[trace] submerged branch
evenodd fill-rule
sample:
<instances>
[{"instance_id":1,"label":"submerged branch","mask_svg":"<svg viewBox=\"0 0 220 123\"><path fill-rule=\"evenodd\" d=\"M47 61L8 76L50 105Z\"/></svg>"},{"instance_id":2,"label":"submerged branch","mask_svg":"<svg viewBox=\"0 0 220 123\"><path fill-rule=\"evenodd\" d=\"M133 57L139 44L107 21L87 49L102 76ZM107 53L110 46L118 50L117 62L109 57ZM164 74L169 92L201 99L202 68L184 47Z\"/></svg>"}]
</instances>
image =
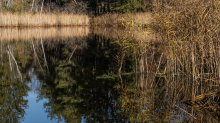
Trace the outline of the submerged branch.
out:
<instances>
[{"instance_id":1,"label":"submerged branch","mask_svg":"<svg viewBox=\"0 0 220 123\"><path fill-rule=\"evenodd\" d=\"M77 45L72 52L70 57L69 58L69 62L70 60L71 59L73 54L75 51L77 47Z\"/></svg>"},{"instance_id":2,"label":"submerged branch","mask_svg":"<svg viewBox=\"0 0 220 123\"><path fill-rule=\"evenodd\" d=\"M192 117L197 120L198 119L191 114L186 111L180 107L176 105L175 104L176 107L183 111L187 114L191 116Z\"/></svg>"}]
</instances>

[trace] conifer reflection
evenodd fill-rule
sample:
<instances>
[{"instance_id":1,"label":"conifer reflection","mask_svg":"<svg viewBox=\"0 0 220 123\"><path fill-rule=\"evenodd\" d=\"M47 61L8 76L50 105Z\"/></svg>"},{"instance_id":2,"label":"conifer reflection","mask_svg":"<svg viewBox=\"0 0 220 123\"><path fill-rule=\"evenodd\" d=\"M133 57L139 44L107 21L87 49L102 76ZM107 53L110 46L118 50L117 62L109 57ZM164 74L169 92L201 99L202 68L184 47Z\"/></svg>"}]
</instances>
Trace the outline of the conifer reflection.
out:
<instances>
[{"instance_id":1,"label":"conifer reflection","mask_svg":"<svg viewBox=\"0 0 220 123\"><path fill-rule=\"evenodd\" d=\"M50 49L47 51L45 51L48 56L48 62L56 64L49 64L49 71L47 74L41 89L41 94L39 100L43 98L49 99L49 102L44 104L46 111L51 119L58 117L60 121L64 120L69 123L74 122L80 122L84 119L88 122L107 122L122 121L127 117L122 118L117 115L116 101L118 97L118 92L113 89L114 85L118 82L117 68L117 64L114 60L114 55L119 51L115 45L109 43L109 40L103 39L103 37L95 36L92 41L87 41L89 42L88 47L81 50L77 45L73 46L69 48L63 45L57 44L59 48L54 49ZM72 58L70 58L73 51L76 46L77 48Z\"/></svg>"}]
</instances>

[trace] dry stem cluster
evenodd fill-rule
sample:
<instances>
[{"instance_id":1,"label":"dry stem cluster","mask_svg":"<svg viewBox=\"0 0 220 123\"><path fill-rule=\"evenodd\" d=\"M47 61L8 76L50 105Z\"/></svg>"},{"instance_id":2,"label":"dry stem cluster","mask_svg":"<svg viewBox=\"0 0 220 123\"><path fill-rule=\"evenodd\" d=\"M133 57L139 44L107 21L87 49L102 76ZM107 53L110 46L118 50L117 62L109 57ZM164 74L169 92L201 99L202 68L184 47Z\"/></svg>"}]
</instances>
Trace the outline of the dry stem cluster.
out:
<instances>
[{"instance_id":1,"label":"dry stem cluster","mask_svg":"<svg viewBox=\"0 0 220 123\"><path fill-rule=\"evenodd\" d=\"M0 13L0 26L3 27L38 27L57 26L70 26L85 25L89 25L89 19L88 15L69 14L64 13L54 14L42 14L40 15L39 13L35 14L31 13Z\"/></svg>"},{"instance_id":2,"label":"dry stem cluster","mask_svg":"<svg viewBox=\"0 0 220 123\"><path fill-rule=\"evenodd\" d=\"M141 25L148 24L150 22L151 18L151 14L148 12L140 12L138 13L128 13L124 14L114 13L109 13L105 14L95 17L94 18L92 23L96 24L94 25L105 26L112 26L117 27L124 26L123 23L129 22L133 21L136 25L139 25L143 24Z\"/></svg>"}]
</instances>

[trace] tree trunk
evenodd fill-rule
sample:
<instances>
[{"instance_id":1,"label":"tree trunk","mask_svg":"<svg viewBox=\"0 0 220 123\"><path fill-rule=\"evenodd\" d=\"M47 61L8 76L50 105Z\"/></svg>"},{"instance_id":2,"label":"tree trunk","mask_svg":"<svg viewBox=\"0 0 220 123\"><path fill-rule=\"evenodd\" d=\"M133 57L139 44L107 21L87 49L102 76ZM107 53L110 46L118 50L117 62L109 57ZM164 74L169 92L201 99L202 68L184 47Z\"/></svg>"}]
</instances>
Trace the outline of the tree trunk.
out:
<instances>
[{"instance_id":1,"label":"tree trunk","mask_svg":"<svg viewBox=\"0 0 220 123\"><path fill-rule=\"evenodd\" d=\"M110 12L110 0L108 0L107 7L107 12Z\"/></svg>"},{"instance_id":2,"label":"tree trunk","mask_svg":"<svg viewBox=\"0 0 220 123\"><path fill-rule=\"evenodd\" d=\"M41 8L40 17L41 20L41 16L43 7L44 0L43 0Z\"/></svg>"},{"instance_id":3,"label":"tree trunk","mask_svg":"<svg viewBox=\"0 0 220 123\"><path fill-rule=\"evenodd\" d=\"M97 15L99 15L99 7L98 0L97 1L96 7Z\"/></svg>"},{"instance_id":4,"label":"tree trunk","mask_svg":"<svg viewBox=\"0 0 220 123\"><path fill-rule=\"evenodd\" d=\"M31 12L32 12L35 0L33 0L32 5Z\"/></svg>"}]
</instances>

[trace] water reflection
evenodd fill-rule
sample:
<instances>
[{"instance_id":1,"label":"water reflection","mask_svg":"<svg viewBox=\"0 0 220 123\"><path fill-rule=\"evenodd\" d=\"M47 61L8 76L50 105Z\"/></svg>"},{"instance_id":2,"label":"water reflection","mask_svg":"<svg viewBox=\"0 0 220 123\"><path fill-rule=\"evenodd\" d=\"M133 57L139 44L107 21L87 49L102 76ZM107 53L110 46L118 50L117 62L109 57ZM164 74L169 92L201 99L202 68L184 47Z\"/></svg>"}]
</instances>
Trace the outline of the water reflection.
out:
<instances>
[{"instance_id":1,"label":"water reflection","mask_svg":"<svg viewBox=\"0 0 220 123\"><path fill-rule=\"evenodd\" d=\"M25 110L28 106L27 104L28 102L25 98L25 96L29 95L27 93L29 89L27 85L23 82L16 78L16 74L10 72L9 66L9 62L6 62L0 66L0 73L1 77L0 84L0 96L1 94L0 101L0 122L3 123L7 122L8 123L13 123L22 121L24 119L25 111Z\"/></svg>"},{"instance_id":2,"label":"water reflection","mask_svg":"<svg viewBox=\"0 0 220 123\"><path fill-rule=\"evenodd\" d=\"M87 27L78 27L76 28L65 27L61 28L23 28L19 29L15 28L1 28L0 31L0 40L3 41L9 41L16 40L29 41L35 39L36 39L40 40L41 38L46 39L52 39L57 41L60 39L64 39L76 37L81 37L88 36L89 32L89 28Z\"/></svg>"},{"instance_id":3,"label":"water reflection","mask_svg":"<svg viewBox=\"0 0 220 123\"><path fill-rule=\"evenodd\" d=\"M45 107L41 111L44 116L48 117L48 121L59 122L153 122L197 122L204 121L208 122L212 121L219 122L219 111L218 100L219 96L218 81L216 73L212 75L204 74L213 71L218 72L211 63L202 64L207 67L193 67L193 64L201 65L187 56L192 55L197 50L198 44L185 44L185 49L179 49L175 47L170 48L166 44L153 40L154 35L147 39L143 37L139 39L136 31L131 32L133 36L128 35L127 31L118 30L118 33L113 33L111 29L102 30L93 28L89 33L84 29L84 33L73 34L73 30L77 29L61 29L51 32L59 32L61 30L67 30L68 33L57 35L50 33L47 36L45 30L37 30L33 31L38 35L27 36L23 39L9 38L2 38L0 46L0 70L1 80L0 85L1 91L0 110L1 118L0 122L24 122L32 117L31 110L25 110L29 106L33 106L33 103L37 107ZM215 62L216 62L210 54L202 54ZM200 70L204 72L200 76L191 74L194 71L197 75ZM202 58L197 53L194 58L199 61ZM180 53L184 51L188 51L186 55ZM195 51L186 50L190 48ZM31 108L33 111L38 109ZM22 37L23 33L18 35ZM26 100L30 100L29 104ZM147 40L144 43L143 39Z\"/></svg>"},{"instance_id":4,"label":"water reflection","mask_svg":"<svg viewBox=\"0 0 220 123\"><path fill-rule=\"evenodd\" d=\"M44 104L49 117L53 118L54 116L63 117L66 122L81 122L84 118L88 122L108 122L117 120L121 121L117 114L116 107L114 106L117 99L117 92L113 91L113 87L117 81L117 70L115 67L117 64L113 61L113 57L116 52L117 54L117 48L107 40L100 40L99 36L93 36L93 38L88 41L87 47L82 50L75 50L75 47L80 47L77 45L68 48L61 44L57 44L58 49L50 49L44 51L48 56L48 63L55 63L49 65L49 70L46 74L39 99L48 98L49 102ZM51 54L55 51L55 53L59 53L59 55Z\"/></svg>"}]
</instances>

